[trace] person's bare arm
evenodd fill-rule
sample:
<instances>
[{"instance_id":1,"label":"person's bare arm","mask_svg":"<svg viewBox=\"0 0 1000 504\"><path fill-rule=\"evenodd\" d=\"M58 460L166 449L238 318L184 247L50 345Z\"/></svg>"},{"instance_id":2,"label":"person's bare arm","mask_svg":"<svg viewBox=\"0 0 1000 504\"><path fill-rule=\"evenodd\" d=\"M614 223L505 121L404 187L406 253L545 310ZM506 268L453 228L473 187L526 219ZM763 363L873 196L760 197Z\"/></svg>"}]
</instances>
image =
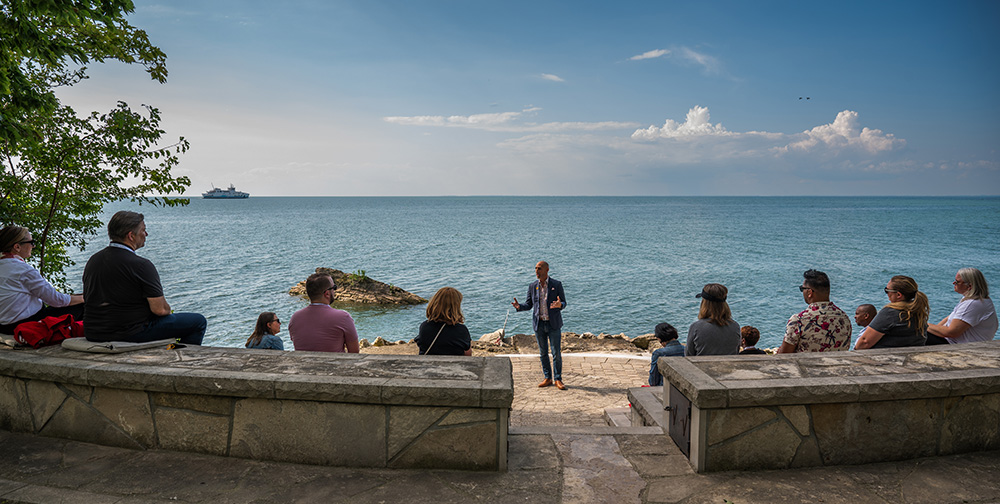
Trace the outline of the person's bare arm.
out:
<instances>
[{"instance_id":1,"label":"person's bare arm","mask_svg":"<svg viewBox=\"0 0 1000 504\"><path fill-rule=\"evenodd\" d=\"M81 304L84 302L84 296L81 294L74 294L69 296L71 299L69 305L71 306Z\"/></svg>"},{"instance_id":2,"label":"person's bare arm","mask_svg":"<svg viewBox=\"0 0 1000 504\"><path fill-rule=\"evenodd\" d=\"M928 327L927 332L943 338L957 338L963 334L973 326L959 319L955 319L950 321L947 325L941 324L929 324Z\"/></svg>"},{"instance_id":3,"label":"person's bare arm","mask_svg":"<svg viewBox=\"0 0 1000 504\"><path fill-rule=\"evenodd\" d=\"M855 350L868 349L872 348L884 335L884 333L874 330L869 326L864 331L858 339L855 346Z\"/></svg>"},{"instance_id":4,"label":"person's bare arm","mask_svg":"<svg viewBox=\"0 0 1000 504\"><path fill-rule=\"evenodd\" d=\"M150 309L152 313L158 316L165 316L171 314L171 308L163 296L152 298L147 298L149 305Z\"/></svg>"}]
</instances>

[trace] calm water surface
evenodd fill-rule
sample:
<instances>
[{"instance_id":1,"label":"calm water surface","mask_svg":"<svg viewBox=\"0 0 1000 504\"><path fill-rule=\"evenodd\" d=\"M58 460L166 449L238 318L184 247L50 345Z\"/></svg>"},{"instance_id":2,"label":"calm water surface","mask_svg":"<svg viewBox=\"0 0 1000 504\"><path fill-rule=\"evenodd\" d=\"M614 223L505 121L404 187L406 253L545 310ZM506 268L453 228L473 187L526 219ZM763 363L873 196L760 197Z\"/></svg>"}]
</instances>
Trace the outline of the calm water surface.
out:
<instances>
[{"instance_id":1,"label":"calm water surface","mask_svg":"<svg viewBox=\"0 0 1000 504\"><path fill-rule=\"evenodd\" d=\"M201 311L209 320L206 344L241 347L261 311L275 311L285 323L306 302L288 295L287 290L321 266L350 271L365 270L369 276L428 298L441 286L453 286L465 294L463 309L473 336L500 329L512 297L523 300L537 260L548 260L552 276L564 282L568 305L564 313L566 331L640 335L664 320L677 326L683 340L698 311L696 295L705 283L720 282L730 289L729 304L738 323L760 328L763 346L778 346L787 317L805 306L798 289L803 271L812 267L829 273L833 284L832 300L851 315L859 303L886 304L882 289L893 274L912 275L930 298L932 322L947 316L959 299L950 285L958 267L973 266L982 270L996 291L1000 284L1000 198L812 197L537 197L319 198L253 197L247 200L192 200L188 207L163 209L124 203L108 206L104 220L120 208L144 212L150 236L140 254L152 260L159 270L167 299L176 311ZM354 316L361 338L397 340L414 338L425 307L384 307L342 306ZM96 238L86 251L75 254L78 264L68 272L71 285L80 290L83 265L90 254L107 244ZM511 313L507 333L531 333L530 313ZM292 347L283 327L286 348Z\"/></svg>"}]
</instances>

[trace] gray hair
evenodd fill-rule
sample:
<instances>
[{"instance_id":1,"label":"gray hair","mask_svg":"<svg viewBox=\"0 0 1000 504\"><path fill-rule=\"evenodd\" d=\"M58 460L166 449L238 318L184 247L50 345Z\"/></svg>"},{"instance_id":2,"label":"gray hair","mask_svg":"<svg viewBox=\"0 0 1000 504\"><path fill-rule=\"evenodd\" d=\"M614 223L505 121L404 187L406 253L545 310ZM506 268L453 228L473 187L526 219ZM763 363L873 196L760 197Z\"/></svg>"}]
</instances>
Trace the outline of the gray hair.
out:
<instances>
[{"instance_id":1,"label":"gray hair","mask_svg":"<svg viewBox=\"0 0 1000 504\"><path fill-rule=\"evenodd\" d=\"M108 226L108 234L111 240L116 241L122 241L126 240L130 232L135 232L144 221L144 216L140 213L123 210L115 213L109 221Z\"/></svg>"},{"instance_id":2,"label":"gray hair","mask_svg":"<svg viewBox=\"0 0 1000 504\"><path fill-rule=\"evenodd\" d=\"M989 299L988 283L979 269L969 267L958 269L958 275L964 283L970 286L970 289L964 294L963 299Z\"/></svg>"}]
</instances>

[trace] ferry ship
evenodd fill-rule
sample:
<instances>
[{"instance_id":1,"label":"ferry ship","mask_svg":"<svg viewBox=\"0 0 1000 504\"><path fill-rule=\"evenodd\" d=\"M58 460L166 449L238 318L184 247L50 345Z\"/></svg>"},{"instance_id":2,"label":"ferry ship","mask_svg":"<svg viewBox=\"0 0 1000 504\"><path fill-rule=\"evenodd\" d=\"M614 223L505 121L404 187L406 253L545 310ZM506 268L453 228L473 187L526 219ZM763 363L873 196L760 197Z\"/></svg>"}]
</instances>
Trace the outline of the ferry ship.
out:
<instances>
[{"instance_id":1,"label":"ferry ship","mask_svg":"<svg viewBox=\"0 0 1000 504\"><path fill-rule=\"evenodd\" d=\"M224 190L213 186L212 190L202 193L203 199L244 199L249 197L249 193L240 191L237 191L234 185L230 184L229 188Z\"/></svg>"}]
</instances>

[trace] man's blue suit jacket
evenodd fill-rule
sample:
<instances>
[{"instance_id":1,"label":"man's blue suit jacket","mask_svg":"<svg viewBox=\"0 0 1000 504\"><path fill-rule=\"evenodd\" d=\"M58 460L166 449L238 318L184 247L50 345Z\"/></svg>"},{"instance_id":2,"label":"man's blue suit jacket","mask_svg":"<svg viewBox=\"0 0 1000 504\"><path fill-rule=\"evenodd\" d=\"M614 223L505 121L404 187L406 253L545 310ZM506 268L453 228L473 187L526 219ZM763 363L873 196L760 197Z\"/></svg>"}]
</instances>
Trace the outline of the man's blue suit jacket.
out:
<instances>
[{"instance_id":1,"label":"man's blue suit jacket","mask_svg":"<svg viewBox=\"0 0 1000 504\"><path fill-rule=\"evenodd\" d=\"M537 331L539 318L539 282L537 279L529 285L527 299L524 303L520 303L520 308L516 311L525 311L533 308L532 320L533 326L533 330ZM564 309L566 305L566 299L561 282L550 277L547 279L548 295L548 301L550 304L558 298L563 304ZM562 308L556 309L549 308L549 319L550 327L555 330L561 329L563 324L561 313Z\"/></svg>"}]
</instances>

